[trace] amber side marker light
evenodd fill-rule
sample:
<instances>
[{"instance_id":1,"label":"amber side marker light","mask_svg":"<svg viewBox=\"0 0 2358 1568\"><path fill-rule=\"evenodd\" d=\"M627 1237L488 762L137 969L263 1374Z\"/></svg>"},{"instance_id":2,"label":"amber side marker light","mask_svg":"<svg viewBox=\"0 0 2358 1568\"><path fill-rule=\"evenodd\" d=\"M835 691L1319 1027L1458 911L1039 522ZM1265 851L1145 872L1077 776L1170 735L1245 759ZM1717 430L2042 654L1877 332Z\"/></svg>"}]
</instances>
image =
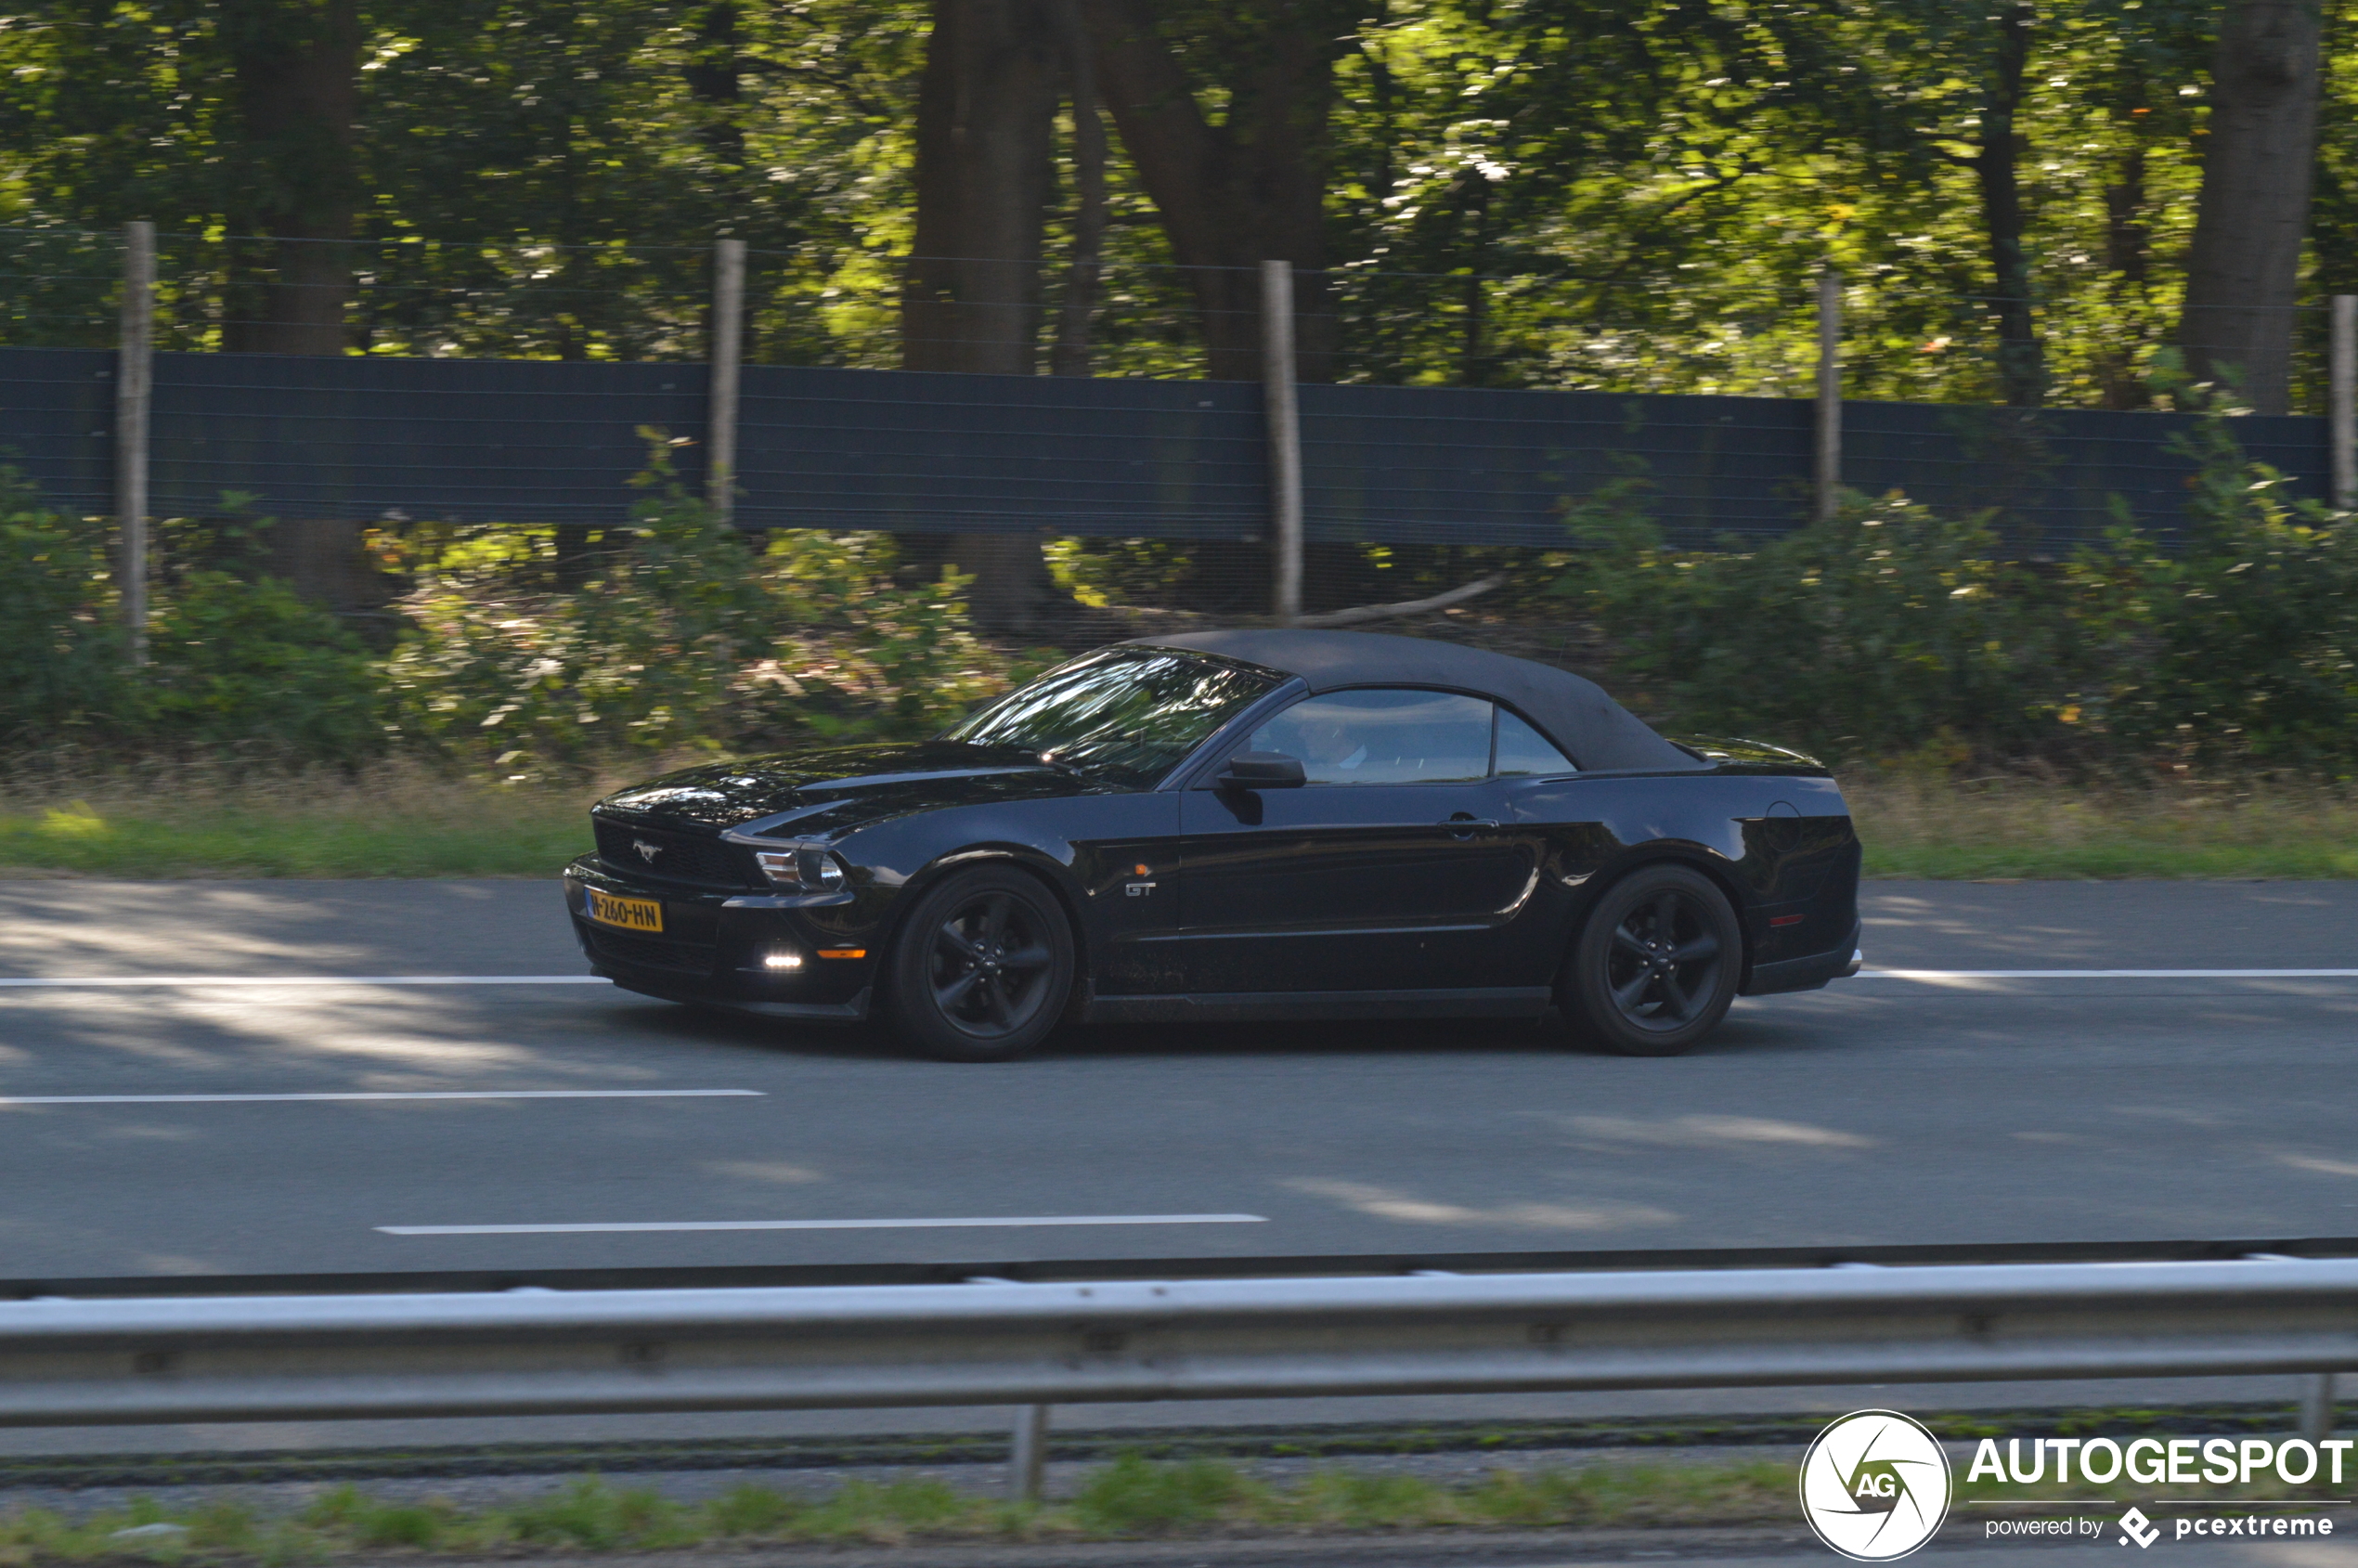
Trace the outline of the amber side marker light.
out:
<instances>
[{"instance_id":1,"label":"amber side marker light","mask_svg":"<svg viewBox=\"0 0 2358 1568\"><path fill-rule=\"evenodd\" d=\"M866 950L862 948L851 949L818 950L817 955L823 959L861 959L866 957Z\"/></svg>"}]
</instances>

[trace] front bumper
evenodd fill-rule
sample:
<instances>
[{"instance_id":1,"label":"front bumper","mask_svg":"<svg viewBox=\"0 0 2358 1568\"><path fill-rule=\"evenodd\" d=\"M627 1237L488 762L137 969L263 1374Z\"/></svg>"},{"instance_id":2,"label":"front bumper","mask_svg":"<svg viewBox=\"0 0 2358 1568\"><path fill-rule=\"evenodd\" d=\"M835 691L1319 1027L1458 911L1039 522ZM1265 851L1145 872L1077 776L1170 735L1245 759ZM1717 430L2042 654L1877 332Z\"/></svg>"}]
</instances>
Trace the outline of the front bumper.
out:
<instances>
[{"instance_id":1,"label":"front bumper","mask_svg":"<svg viewBox=\"0 0 2358 1568\"><path fill-rule=\"evenodd\" d=\"M567 914L593 972L628 990L670 1000L771 1017L824 1022L857 1022L867 1016L873 980L881 954L855 922L852 894L771 895L745 890L693 888L618 874L598 856L585 856L567 867L562 879ZM652 901L661 906L661 931L626 930L589 917L590 890Z\"/></svg>"}]
</instances>

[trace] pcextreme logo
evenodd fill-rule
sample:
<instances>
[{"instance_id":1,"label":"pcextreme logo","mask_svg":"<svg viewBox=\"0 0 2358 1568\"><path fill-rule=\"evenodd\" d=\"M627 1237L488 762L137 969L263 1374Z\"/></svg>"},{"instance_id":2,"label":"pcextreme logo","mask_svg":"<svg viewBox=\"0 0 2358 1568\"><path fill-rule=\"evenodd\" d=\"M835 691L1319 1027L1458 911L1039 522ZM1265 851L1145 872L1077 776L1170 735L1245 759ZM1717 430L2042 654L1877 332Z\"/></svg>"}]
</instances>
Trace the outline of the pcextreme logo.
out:
<instances>
[{"instance_id":1,"label":"pcextreme logo","mask_svg":"<svg viewBox=\"0 0 2358 1568\"><path fill-rule=\"evenodd\" d=\"M1911 1418L1889 1410L1864 1410L1841 1417L1820 1432L1804 1458L1800 1474L1800 1498L1805 1515L1820 1540L1840 1555L1858 1562L1888 1562L1914 1552L1937 1533L1950 1508L1953 1482L1947 1455L1930 1431Z\"/></svg>"}]
</instances>

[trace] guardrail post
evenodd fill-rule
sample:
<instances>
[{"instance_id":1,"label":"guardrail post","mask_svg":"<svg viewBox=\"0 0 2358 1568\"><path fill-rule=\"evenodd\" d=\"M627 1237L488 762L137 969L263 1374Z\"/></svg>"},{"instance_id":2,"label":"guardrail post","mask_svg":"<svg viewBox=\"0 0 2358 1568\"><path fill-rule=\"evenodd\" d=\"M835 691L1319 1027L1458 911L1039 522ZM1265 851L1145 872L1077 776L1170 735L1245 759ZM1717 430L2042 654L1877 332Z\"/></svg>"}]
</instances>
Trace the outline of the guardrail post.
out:
<instances>
[{"instance_id":1,"label":"guardrail post","mask_svg":"<svg viewBox=\"0 0 2358 1568\"><path fill-rule=\"evenodd\" d=\"M2314 1374L2305 1386L2300 1406L2300 1435L2312 1443L2321 1442L2331 1434L2336 1423L2337 1374L2330 1372Z\"/></svg>"},{"instance_id":2,"label":"guardrail post","mask_svg":"<svg viewBox=\"0 0 2358 1568\"><path fill-rule=\"evenodd\" d=\"M738 441L745 244L743 240L723 238L717 242L710 335L706 477L706 502L725 524L732 519Z\"/></svg>"},{"instance_id":3,"label":"guardrail post","mask_svg":"<svg viewBox=\"0 0 2358 1568\"><path fill-rule=\"evenodd\" d=\"M1842 405L1839 354L1842 328L1842 273L1829 266L1820 273L1818 284L1818 356L1816 377L1814 476L1815 480L1815 520L1828 521L1835 514L1841 480L1841 436Z\"/></svg>"},{"instance_id":4,"label":"guardrail post","mask_svg":"<svg viewBox=\"0 0 2358 1568\"><path fill-rule=\"evenodd\" d=\"M1301 614L1302 577L1302 492L1291 264L1283 260L1264 260L1262 265L1262 292L1264 385L1272 532L1275 554L1272 612L1281 624L1291 624Z\"/></svg>"},{"instance_id":5,"label":"guardrail post","mask_svg":"<svg viewBox=\"0 0 2358 1568\"><path fill-rule=\"evenodd\" d=\"M149 503L149 433L152 395L152 322L156 271L154 224L135 219L124 229L124 270L116 371L116 416L113 434L116 512L119 533L122 603L131 664L144 667L148 651L148 514Z\"/></svg>"},{"instance_id":6,"label":"guardrail post","mask_svg":"<svg viewBox=\"0 0 2358 1568\"><path fill-rule=\"evenodd\" d=\"M2333 295L2331 310L2329 437L2334 506L2344 511L2358 508L2358 295Z\"/></svg>"},{"instance_id":7,"label":"guardrail post","mask_svg":"<svg viewBox=\"0 0 2358 1568\"><path fill-rule=\"evenodd\" d=\"M1009 1466L1008 1490L1011 1500L1038 1503L1043 1491L1050 1406L1043 1405L1019 1406L1013 1431Z\"/></svg>"}]
</instances>

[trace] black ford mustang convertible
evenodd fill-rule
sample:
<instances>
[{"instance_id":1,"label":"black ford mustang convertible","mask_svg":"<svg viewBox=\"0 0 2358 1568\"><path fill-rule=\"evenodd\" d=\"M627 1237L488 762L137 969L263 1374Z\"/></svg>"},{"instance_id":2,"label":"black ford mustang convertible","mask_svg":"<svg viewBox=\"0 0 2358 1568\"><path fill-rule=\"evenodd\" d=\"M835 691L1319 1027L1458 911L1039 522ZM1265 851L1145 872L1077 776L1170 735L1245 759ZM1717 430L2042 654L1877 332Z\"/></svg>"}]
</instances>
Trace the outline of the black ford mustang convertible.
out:
<instances>
[{"instance_id":1,"label":"black ford mustang convertible","mask_svg":"<svg viewBox=\"0 0 2358 1568\"><path fill-rule=\"evenodd\" d=\"M963 1061L1015 1057L1062 1021L1548 1015L1612 1051L1652 1056L1684 1051L1717 1024L1736 996L1813 989L1857 971L1859 845L1836 784L1808 758L1752 743L1666 740L1575 675L1435 641L1355 633L1265 630L1199 633L1112 646L1068 662L929 742L819 749L695 768L609 796L591 810L597 849L566 869L566 906L596 972L636 992L788 1019L851 1022L878 1015L919 1050Z\"/></svg>"}]
</instances>

